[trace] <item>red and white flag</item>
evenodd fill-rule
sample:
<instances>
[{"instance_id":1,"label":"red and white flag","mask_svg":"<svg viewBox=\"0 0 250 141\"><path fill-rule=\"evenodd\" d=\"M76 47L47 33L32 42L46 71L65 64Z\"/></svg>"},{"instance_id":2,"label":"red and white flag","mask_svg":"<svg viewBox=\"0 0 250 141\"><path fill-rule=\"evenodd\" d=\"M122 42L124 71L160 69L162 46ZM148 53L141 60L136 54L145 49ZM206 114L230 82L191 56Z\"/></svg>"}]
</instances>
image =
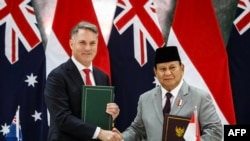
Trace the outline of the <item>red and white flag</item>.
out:
<instances>
[{"instance_id":1,"label":"red and white flag","mask_svg":"<svg viewBox=\"0 0 250 141\"><path fill-rule=\"evenodd\" d=\"M110 70L109 57L108 50L106 44L102 35L101 29L95 12L93 4L91 0L84 1L80 0L69 1L65 0L61 1L57 0L54 18L52 25L52 30L50 35L48 39L47 48L46 46L47 74L60 64L66 61L71 55L71 50L69 45L70 33L72 28L79 22L83 20L88 21L97 25L99 29L98 50L96 57L93 62L94 65L110 75Z\"/></svg>"},{"instance_id":2,"label":"red and white flag","mask_svg":"<svg viewBox=\"0 0 250 141\"><path fill-rule=\"evenodd\" d=\"M198 141L202 140L200 138L200 130L198 118L197 108L196 106L193 114L188 125L184 135L183 138L184 136L185 141Z\"/></svg>"},{"instance_id":3,"label":"red and white flag","mask_svg":"<svg viewBox=\"0 0 250 141\"><path fill-rule=\"evenodd\" d=\"M167 44L170 45L174 45L178 47L182 61L185 65L185 70L184 79L190 84L198 87L210 93L212 97L218 113L222 121L222 124L236 124L235 115L229 73L228 62L228 58L225 47L224 43L212 4L212 0L204 0L201 2L198 0L180 0L177 1L175 13Z\"/></svg>"}]
</instances>

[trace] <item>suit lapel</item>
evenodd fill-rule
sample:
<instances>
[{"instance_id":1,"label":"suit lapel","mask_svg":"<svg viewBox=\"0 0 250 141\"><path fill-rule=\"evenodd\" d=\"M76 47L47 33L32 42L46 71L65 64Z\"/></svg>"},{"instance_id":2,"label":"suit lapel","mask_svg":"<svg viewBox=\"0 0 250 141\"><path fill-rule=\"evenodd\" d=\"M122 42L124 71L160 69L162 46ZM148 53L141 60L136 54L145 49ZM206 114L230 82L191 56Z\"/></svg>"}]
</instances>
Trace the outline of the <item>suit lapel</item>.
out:
<instances>
[{"instance_id":1,"label":"suit lapel","mask_svg":"<svg viewBox=\"0 0 250 141\"><path fill-rule=\"evenodd\" d=\"M173 104L170 114L177 115L178 115L178 114L182 109L185 105L187 101L186 96L187 94L188 96L188 86L186 82L184 80L184 82L181 87L176 98L174 102L174 106Z\"/></svg>"},{"instance_id":2,"label":"suit lapel","mask_svg":"<svg viewBox=\"0 0 250 141\"><path fill-rule=\"evenodd\" d=\"M93 73L96 85L105 85L103 84L102 83L102 77L101 77L99 72L98 74L98 70L94 67L93 68Z\"/></svg>"},{"instance_id":3,"label":"suit lapel","mask_svg":"<svg viewBox=\"0 0 250 141\"><path fill-rule=\"evenodd\" d=\"M158 118L162 125L163 123L163 117L162 108L161 104L158 103L162 103L161 92L160 87L157 87L155 90L154 94L152 95L154 96L153 101L153 105L156 112L156 114Z\"/></svg>"},{"instance_id":4,"label":"suit lapel","mask_svg":"<svg viewBox=\"0 0 250 141\"><path fill-rule=\"evenodd\" d=\"M75 84L71 84L77 86L77 87L81 92L82 88L82 84L83 86L84 84L83 80L77 68L71 59L69 59L66 64L66 69L68 76L70 76L72 80L72 82Z\"/></svg>"}]
</instances>

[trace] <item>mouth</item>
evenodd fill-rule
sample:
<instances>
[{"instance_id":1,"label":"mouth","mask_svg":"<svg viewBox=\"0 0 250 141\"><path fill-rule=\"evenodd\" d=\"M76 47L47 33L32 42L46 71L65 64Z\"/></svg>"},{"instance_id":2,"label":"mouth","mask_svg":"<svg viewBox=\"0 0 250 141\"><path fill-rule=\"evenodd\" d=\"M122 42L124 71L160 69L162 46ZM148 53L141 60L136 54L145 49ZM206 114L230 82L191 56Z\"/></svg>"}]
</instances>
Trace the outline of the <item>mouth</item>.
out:
<instances>
[{"instance_id":1,"label":"mouth","mask_svg":"<svg viewBox=\"0 0 250 141\"><path fill-rule=\"evenodd\" d=\"M90 56L92 54L90 53L82 53L82 55L86 56Z\"/></svg>"},{"instance_id":2,"label":"mouth","mask_svg":"<svg viewBox=\"0 0 250 141\"><path fill-rule=\"evenodd\" d=\"M164 80L168 81L173 80L173 78L164 78Z\"/></svg>"}]
</instances>

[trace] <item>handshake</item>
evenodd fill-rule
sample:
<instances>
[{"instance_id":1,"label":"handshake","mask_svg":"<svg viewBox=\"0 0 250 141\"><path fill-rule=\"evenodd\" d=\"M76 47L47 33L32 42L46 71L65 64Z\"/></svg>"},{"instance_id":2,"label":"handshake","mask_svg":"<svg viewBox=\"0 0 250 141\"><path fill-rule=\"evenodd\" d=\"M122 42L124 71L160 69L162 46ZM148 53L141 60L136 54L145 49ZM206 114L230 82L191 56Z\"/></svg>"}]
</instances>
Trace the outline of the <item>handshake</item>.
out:
<instances>
[{"instance_id":1,"label":"handshake","mask_svg":"<svg viewBox=\"0 0 250 141\"><path fill-rule=\"evenodd\" d=\"M98 139L100 139L102 141L123 141L123 139L122 135L118 129L114 128L113 127L112 131L108 130L105 130L101 129L100 134L99 132Z\"/></svg>"},{"instance_id":2,"label":"handshake","mask_svg":"<svg viewBox=\"0 0 250 141\"><path fill-rule=\"evenodd\" d=\"M107 130L101 129L97 138L101 140L102 141L123 141L123 139L122 135L118 129L114 128L111 130ZM115 120L119 114L120 110L117 104L115 103L108 103L106 109L106 113L110 114L112 116L113 120Z\"/></svg>"}]
</instances>

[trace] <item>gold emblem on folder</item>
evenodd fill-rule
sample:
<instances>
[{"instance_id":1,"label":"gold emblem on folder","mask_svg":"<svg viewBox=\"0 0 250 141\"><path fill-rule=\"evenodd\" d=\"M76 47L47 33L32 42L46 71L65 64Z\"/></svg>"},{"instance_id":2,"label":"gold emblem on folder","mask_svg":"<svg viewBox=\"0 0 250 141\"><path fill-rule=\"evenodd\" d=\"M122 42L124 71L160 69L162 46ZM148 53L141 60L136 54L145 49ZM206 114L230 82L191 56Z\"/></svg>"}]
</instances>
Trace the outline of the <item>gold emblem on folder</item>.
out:
<instances>
[{"instance_id":1,"label":"gold emblem on folder","mask_svg":"<svg viewBox=\"0 0 250 141\"><path fill-rule=\"evenodd\" d=\"M183 128L176 126L175 130L176 134L176 136L181 137L183 136L185 131L185 127L181 127Z\"/></svg>"}]
</instances>

